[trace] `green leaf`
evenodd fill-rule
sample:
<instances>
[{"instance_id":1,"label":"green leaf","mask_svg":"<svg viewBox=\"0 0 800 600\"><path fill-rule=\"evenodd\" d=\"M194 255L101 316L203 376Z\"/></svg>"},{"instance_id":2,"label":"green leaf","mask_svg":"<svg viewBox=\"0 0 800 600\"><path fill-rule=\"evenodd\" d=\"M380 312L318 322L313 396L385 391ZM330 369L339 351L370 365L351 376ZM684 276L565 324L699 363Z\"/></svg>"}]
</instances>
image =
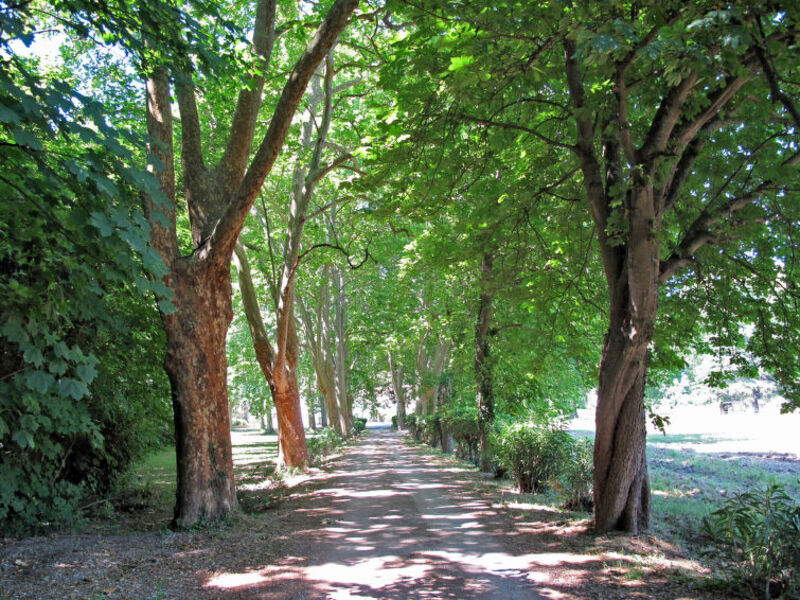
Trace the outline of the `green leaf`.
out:
<instances>
[{"instance_id":1,"label":"green leaf","mask_svg":"<svg viewBox=\"0 0 800 600\"><path fill-rule=\"evenodd\" d=\"M448 68L449 72L450 71L456 72L468 66L473 64L475 61L475 56L458 56L450 58L450 64Z\"/></svg>"},{"instance_id":2,"label":"green leaf","mask_svg":"<svg viewBox=\"0 0 800 600\"><path fill-rule=\"evenodd\" d=\"M33 370L27 372L25 378L27 387L33 391L42 394L46 393L50 387L55 381L54 375L42 370Z\"/></svg>"},{"instance_id":3,"label":"green leaf","mask_svg":"<svg viewBox=\"0 0 800 600\"><path fill-rule=\"evenodd\" d=\"M43 360L43 356L41 352L37 347L33 346L28 346L23 355L23 359L27 362L33 364L39 368L42 364Z\"/></svg>"},{"instance_id":4,"label":"green leaf","mask_svg":"<svg viewBox=\"0 0 800 600\"><path fill-rule=\"evenodd\" d=\"M177 310L174 304L170 300L163 299L158 302L158 306L161 311L166 314L172 314Z\"/></svg>"},{"instance_id":5,"label":"green leaf","mask_svg":"<svg viewBox=\"0 0 800 600\"><path fill-rule=\"evenodd\" d=\"M616 40L610 35L599 35L592 38L589 45L597 52L603 54L616 50L619 46Z\"/></svg>"},{"instance_id":6,"label":"green leaf","mask_svg":"<svg viewBox=\"0 0 800 600\"><path fill-rule=\"evenodd\" d=\"M35 446L33 437L30 432L22 430L17 430L12 435L12 439L19 447L23 449L28 448L32 448Z\"/></svg>"},{"instance_id":7,"label":"green leaf","mask_svg":"<svg viewBox=\"0 0 800 600\"><path fill-rule=\"evenodd\" d=\"M86 384L90 384L93 381L97 374L97 370L93 365L87 364L81 364L76 367L76 373Z\"/></svg>"},{"instance_id":8,"label":"green leaf","mask_svg":"<svg viewBox=\"0 0 800 600\"><path fill-rule=\"evenodd\" d=\"M98 211L91 212L90 223L95 226L103 237L108 237L112 235L114 231L113 224L105 213Z\"/></svg>"},{"instance_id":9,"label":"green leaf","mask_svg":"<svg viewBox=\"0 0 800 600\"><path fill-rule=\"evenodd\" d=\"M16 111L9 107L3 104L0 104L0 122L9 123L20 123L21 119L20 115Z\"/></svg>"},{"instance_id":10,"label":"green leaf","mask_svg":"<svg viewBox=\"0 0 800 600\"><path fill-rule=\"evenodd\" d=\"M33 150L41 150L43 147L40 139L34 134L26 130L19 128L14 128L12 131L16 143L22 146L28 147Z\"/></svg>"},{"instance_id":11,"label":"green leaf","mask_svg":"<svg viewBox=\"0 0 800 600\"><path fill-rule=\"evenodd\" d=\"M87 387L83 382L70 378L65 377L60 379L58 383L59 391L62 395L71 397L75 400L79 400L88 395L89 391Z\"/></svg>"}]
</instances>

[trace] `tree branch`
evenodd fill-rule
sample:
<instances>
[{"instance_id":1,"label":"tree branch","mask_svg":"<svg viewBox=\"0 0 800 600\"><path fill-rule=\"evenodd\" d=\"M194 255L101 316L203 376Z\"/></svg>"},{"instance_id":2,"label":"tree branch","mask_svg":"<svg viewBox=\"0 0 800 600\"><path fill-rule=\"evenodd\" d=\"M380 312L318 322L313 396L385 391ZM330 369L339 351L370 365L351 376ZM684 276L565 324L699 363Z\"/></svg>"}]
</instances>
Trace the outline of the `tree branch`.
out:
<instances>
[{"instance_id":1,"label":"tree branch","mask_svg":"<svg viewBox=\"0 0 800 600\"><path fill-rule=\"evenodd\" d=\"M148 78L146 84L147 99L146 104L147 113L146 117L148 134L152 142L148 144L147 152L162 164L160 166L148 160L147 171L154 174L164 195L166 206L143 194L142 198L144 214L151 226L151 243L169 269L179 254L176 229L175 200L175 178L172 121L168 78L165 70L159 70ZM158 216L163 216L167 222L166 226Z\"/></svg>"},{"instance_id":2,"label":"tree branch","mask_svg":"<svg viewBox=\"0 0 800 600\"><path fill-rule=\"evenodd\" d=\"M571 150L575 150L574 146L562 143L547 137L534 129L513 123L509 123L474 117L460 113L451 115L454 118L498 128L521 131L528 133L550 145L557 147L565 148Z\"/></svg>"},{"instance_id":3,"label":"tree branch","mask_svg":"<svg viewBox=\"0 0 800 600\"><path fill-rule=\"evenodd\" d=\"M712 212L707 205L690 226L680 243L666 260L662 260L659 269L659 280L663 283L670 279L678 270L692 262L698 250L703 246L733 240L733 237L712 233L712 227L727 217L731 216L748 206L764 193L773 183L769 181L764 181L754 189L740 196L732 198L717 211Z\"/></svg>"},{"instance_id":4,"label":"tree branch","mask_svg":"<svg viewBox=\"0 0 800 600\"><path fill-rule=\"evenodd\" d=\"M658 108L642 146L636 154L636 164L648 164L658 155L666 150L667 144L680 117L684 104L689 97L698 77L694 70L676 86L670 89Z\"/></svg>"},{"instance_id":5,"label":"tree branch","mask_svg":"<svg viewBox=\"0 0 800 600\"><path fill-rule=\"evenodd\" d=\"M780 102L791 116L794 122L795 127L800 131L800 112L793 100L782 91L779 85L777 75L773 66L766 54L763 41L755 45L754 49L770 88L770 95L773 102ZM766 39L764 33L760 17L756 17L757 23L762 40Z\"/></svg>"},{"instance_id":6,"label":"tree branch","mask_svg":"<svg viewBox=\"0 0 800 600\"><path fill-rule=\"evenodd\" d=\"M259 363L269 383L272 384L275 353L270 343L262 317L255 288L253 284L250 266L245 250L241 244L237 243L235 247L235 256L237 260L238 279L246 317L253 341L254 349Z\"/></svg>"},{"instance_id":7,"label":"tree branch","mask_svg":"<svg viewBox=\"0 0 800 600\"><path fill-rule=\"evenodd\" d=\"M267 70L276 37L275 26L275 19L277 0L258 0L253 38L252 51L256 56L255 67L257 74L248 78L239 94L224 153L218 167L228 193L235 193L245 171L252 146L257 116L262 102L262 94Z\"/></svg>"},{"instance_id":8,"label":"tree branch","mask_svg":"<svg viewBox=\"0 0 800 600\"><path fill-rule=\"evenodd\" d=\"M293 116L317 65L322 61L348 22L351 14L358 4L358 0L336 0L303 55L296 64L290 75L275 109L268 129L232 201L223 214L209 239L207 252L214 255L217 260L224 260L231 252L249 211L267 175L270 171L285 141Z\"/></svg>"}]
</instances>

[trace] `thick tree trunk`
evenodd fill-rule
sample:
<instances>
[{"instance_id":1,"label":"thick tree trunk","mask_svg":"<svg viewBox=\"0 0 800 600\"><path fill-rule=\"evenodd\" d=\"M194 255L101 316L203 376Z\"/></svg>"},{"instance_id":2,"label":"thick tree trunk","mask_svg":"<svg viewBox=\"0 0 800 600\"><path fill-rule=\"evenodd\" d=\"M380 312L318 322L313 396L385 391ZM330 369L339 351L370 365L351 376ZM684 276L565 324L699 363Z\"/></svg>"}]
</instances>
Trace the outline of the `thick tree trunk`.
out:
<instances>
[{"instance_id":1,"label":"thick tree trunk","mask_svg":"<svg viewBox=\"0 0 800 600\"><path fill-rule=\"evenodd\" d=\"M488 437L491 426L494 420L494 405L493 382L491 368L488 361L490 352L489 335L491 316L492 294L487 290L494 258L491 254L484 254L481 266L481 289L475 333L475 344L476 352L475 365L478 411L480 466L481 470L485 472L490 469L490 458L488 448Z\"/></svg>"},{"instance_id":2,"label":"thick tree trunk","mask_svg":"<svg viewBox=\"0 0 800 600\"><path fill-rule=\"evenodd\" d=\"M595 527L601 531L619 529L635 533L649 527L651 514L649 481L645 454L646 428L644 404L648 348L652 340L657 312L660 246L654 232L657 221L654 210L652 186L640 181L634 181L627 200L630 230L625 255L618 263L619 271L609 280L610 302L609 328L604 345L599 378L594 464Z\"/></svg>"},{"instance_id":3,"label":"thick tree trunk","mask_svg":"<svg viewBox=\"0 0 800 600\"><path fill-rule=\"evenodd\" d=\"M228 327L232 318L230 272L228 263L217 269L199 268L187 261L180 261L170 276L169 284L175 295L176 312L163 317L168 340L165 368L171 382L175 424L178 485L173 525L182 527L223 518L237 510L229 421L225 343Z\"/></svg>"},{"instance_id":4,"label":"thick tree trunk","mask_svg":"<svg viewBox=\"0 0 800 600\"><path fill-rule=\"evenodd\" d=\"M595 526L599 531L622 530L636 533L650 526L650 493L645 450L646 434L644 399L646 375L646 348L630 349L630 344L620 330L612 325L607 336L601 364L596 417L596 431L594 465ZM618 390L627 388L620 381L632 377L633 383L624 395Z\"/></svg>"},{"instance_id":5,"label":"thick tree trunk","mask_svg":"<svg viewBox=\"0 0 800 600\"><path fill-rule=\"evenodd\" d=\"M272 391L278 417L278 438L282 461L285 466L300 468L307 466L309 459L302 419L299 390L295 369L287 369L282 375L276 376Z\"/></svg>"}]
</instances>

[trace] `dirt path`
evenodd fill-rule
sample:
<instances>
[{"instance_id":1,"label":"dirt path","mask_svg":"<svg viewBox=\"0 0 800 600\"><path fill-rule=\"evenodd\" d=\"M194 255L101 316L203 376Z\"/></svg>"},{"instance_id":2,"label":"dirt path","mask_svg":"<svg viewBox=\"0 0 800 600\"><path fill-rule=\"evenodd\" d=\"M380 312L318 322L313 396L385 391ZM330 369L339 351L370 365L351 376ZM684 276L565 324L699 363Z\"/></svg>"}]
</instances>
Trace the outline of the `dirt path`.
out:
<instances>
[{"instance_id":1,"label":"dirt path","mask_svg":"<svg viewBox=\"0 0 800 600\"><path fill-rule=\"evenodd\" d=\"M279 506L258 515L243 515L228 526L194 532L151 532L109 531L0 541L0 598L184 600L239 599L288 600L325 599L477 599L698 598L715 597L695 589L689 574L695 567L657 539L591 535L587 519L575 519L547 507L525 504L525 497L505 497L478 474L455 463L406 446L398 434L384 430L371 432L325 468L294 488Z\"/></svg>"},{"instance_id":2,"label":"dirt path","mask_svg":"<svg viewBox=\"0 0 800 600\"><path fill-rule=\"evenodd\" d=\"M326 482L327 490L303 509L312 521L322 517L325 526L310 534L314 558L304 565L290 570L295 584L294 597L321 598L379 598L383 599L428 598L479 598L532 599L541 598L529 580L527 571L513 567L514 560L482 522L481 513L488 507L469 493L463 479L426 461L402 443L397 434L385 430L374 432L338 463L336 474ZM279 597L281 584L274 581L274 572L255 597Z\"/></svg>"}]
</instances>

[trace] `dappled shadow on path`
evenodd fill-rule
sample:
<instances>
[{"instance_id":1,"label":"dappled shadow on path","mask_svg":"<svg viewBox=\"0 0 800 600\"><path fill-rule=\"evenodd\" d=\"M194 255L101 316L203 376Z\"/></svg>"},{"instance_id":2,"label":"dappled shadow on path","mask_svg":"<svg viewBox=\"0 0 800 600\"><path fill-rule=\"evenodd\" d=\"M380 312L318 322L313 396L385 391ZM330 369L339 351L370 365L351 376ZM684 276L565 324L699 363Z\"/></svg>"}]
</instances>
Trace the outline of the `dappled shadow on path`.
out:
<instances>
[{"instance_id":1,"label":"dappled shadow on path","mask_svg":"<svg viewBox=\"0 0 800 600\"><path fill-rule=\"evenodd\" d=\"M258 472L269 467L258 461L242 466L237 475L244 507L259 514L242 515L229 523L195 531L73 535L20 541L0 540L0 598L70 598L261 599L378 598L393 599L548 598L713 598L713 593L691 589L686 577L693 567L672 557L667 562L656 556L671 551L650 539L625 536L596 536L588 530L589 522L534 503L535 498L505 491L503 496L479 474L451 459L406 446L396 433L372 432L304 482L286 489L290 496L271 502ZM246 439L243 452L272 452L271 440ZM4 597L4 589L17 592Z\"/></svg>"},{"instance_id":2,"label":"dappled shadow on path","mask_svg":"<svg viewBox=\"0 0 800 600\"><path fill-rule=\"evenodd\" d=\"M204 581L204 591L214 598L261 598L265 599L316 598L454 599L481 598L574 598L593 597L583 585L588 577L607 567L604 557L569 551L563 536L546 534L534 551L521 540L517 548L513 538L525 532L542 534L543 523L521 521L516 523L498 515L489 498L481 494L474 474L457 467L437 464L435 458L421 456L403 444L395 433L382 432L371 435L335 464L335 471L300 490L301 499L291 515L293 525L278 542L287 550L287 557L259 567L257 559L245 568L218 571ZM652 585L647 594L637 593L635 581L619 590L626 597L652 597ZM620 554L616 566L621 567L630 559ZM571 535L583 535L581 527Z\"/></svg>"}]
</instances>

